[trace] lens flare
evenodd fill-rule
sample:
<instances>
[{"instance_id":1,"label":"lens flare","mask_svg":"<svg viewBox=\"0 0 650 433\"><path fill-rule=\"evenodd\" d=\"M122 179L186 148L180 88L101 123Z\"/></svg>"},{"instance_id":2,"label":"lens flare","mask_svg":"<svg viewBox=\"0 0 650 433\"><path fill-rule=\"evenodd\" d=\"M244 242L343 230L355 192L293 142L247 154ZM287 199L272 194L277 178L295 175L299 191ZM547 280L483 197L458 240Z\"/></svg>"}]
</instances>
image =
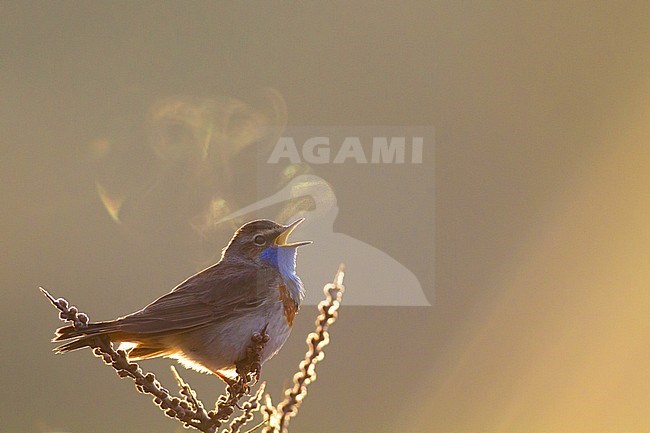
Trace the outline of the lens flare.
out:
<instances>
[{"instance_id":1,"label":"lens flare","mask_svg":"<svg viewBox=\"0 0 650 433\"><path fill-rule=\"evenodd\" d=\"M120 210L124 202L124 196L113 195L109 194L105 187L98 182L96 182L96 190L103 205L113 221L117 223L121 223L119 216Z\"/></svg>"}]
</instances>

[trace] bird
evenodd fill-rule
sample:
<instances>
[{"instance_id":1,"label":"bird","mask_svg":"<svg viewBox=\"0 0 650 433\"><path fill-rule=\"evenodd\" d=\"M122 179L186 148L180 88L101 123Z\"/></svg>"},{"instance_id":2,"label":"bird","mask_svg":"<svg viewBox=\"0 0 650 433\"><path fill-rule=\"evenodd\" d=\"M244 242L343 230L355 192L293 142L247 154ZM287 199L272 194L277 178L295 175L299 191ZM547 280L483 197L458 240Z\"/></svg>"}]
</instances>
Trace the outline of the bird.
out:
<instances>
[{"instance_id":1,"label":"bird","mask_svg":"<svg viewBox=\"0 0 650 433\"><path fill-rule=\"evenodd\" d=\"M136 312L114 320L92 323L83 329L67 326L57 329L53 342L72 340L54 349L58 353L64 353L90 346L96 336L106 336L112 342L128 348L127 358L134 361L162 357L175 359L185 367L205 373L212 373L227 383L237 379L236 364L245 359L252 335L264 329L269 338L261 354L261 365L273 357L282 347L288 338L305 293L304 285L296 272L297 248L312 241L289 242L288 237L305 218L300 218L287 226L265 219L248 222L238 229L222 252L220 261L188 278L170 291Z\"/></svg>"}]
</instances>

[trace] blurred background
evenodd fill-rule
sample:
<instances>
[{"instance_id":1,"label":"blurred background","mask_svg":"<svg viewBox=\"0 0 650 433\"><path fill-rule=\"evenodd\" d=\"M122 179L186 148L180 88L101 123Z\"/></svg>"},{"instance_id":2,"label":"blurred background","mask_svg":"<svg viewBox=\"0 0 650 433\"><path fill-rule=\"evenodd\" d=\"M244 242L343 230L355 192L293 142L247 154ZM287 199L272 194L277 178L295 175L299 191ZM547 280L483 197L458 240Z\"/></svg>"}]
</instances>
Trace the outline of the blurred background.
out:
<instances>
[{"instance_id":1,"label":"blurred background","mask_svg":"<svg viewBox=\"0 0 650 433\"><path fill-rule=\"evenodd\" d=\"M431 307L344 306L332 332L332 343L291 431L308 432L647 432L650 388L650 290L650 5L646 2L343 2L327 3L109 2L1 2L0 7L0 286L1 432L178 432L183 430L85 350L55 357L49 340L60 321L36 288L40 285L70 300L94 320L110 319L137 310L216 258L235 227L215 224L222 216L276 192L301 173L325 179L336 194L338 213L333 229L384 251L415 274ZM418 165L327 164L319 165L265 165L274 139L286 128L306 125L344 127L391 125L435 127L435 147L429 142ZM304 338L313 326L315 307L306 305L297 318L291 339L262 372L277 401L305 352ZM215 378L186 372L182 373L208 403L223 389ZM142 362L171 388L170 360ZM275 217L284 211L275 208L255 215Z\"/></svg>"}]
</instances>

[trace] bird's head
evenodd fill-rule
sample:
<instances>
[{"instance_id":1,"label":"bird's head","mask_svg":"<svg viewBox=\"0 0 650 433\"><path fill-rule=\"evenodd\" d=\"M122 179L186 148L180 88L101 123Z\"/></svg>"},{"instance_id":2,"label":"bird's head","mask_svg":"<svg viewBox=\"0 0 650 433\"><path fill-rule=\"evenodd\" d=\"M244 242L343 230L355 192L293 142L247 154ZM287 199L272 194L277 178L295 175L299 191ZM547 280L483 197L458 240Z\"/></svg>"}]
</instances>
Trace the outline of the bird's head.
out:
<instances>
[{"instance_id":1,"label":"bird's head","mask_svg":"<svg viewBox=\"0 0 650 433\"><path fill-rule=\"evenodd\" d=\"M228 245L223 252L223 258L226 259L238 257L251 259L268 263L282 271L295 267L296 250L300 246L312 243L311 241L289 242L288 238L291 233L305 218L301 218L288 225L282 225L270 220L257 220L246 223L236 231Z\"/></svg>"}]
</instances>

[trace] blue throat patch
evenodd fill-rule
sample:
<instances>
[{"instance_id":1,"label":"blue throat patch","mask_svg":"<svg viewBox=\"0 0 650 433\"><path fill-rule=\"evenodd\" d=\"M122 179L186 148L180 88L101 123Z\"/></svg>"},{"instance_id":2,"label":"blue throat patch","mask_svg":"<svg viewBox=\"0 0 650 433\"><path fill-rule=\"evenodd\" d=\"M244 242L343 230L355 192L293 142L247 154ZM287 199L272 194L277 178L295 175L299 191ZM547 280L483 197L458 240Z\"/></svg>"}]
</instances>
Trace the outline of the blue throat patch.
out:
<instances>
[{"instance_id":1,"label":"blue throat patch","mask_svg":"<svg viewBox=\"0 0 650 433\"><path fill-rule=\"evenodd\" d=\"M296 261L297 247L284 247L270 246L261 252L260 259L277 269L289 291L290 295L295 302L300 303L304 295L304 291L302 283L296 272Z\"/></svg>"}]
</instances>

